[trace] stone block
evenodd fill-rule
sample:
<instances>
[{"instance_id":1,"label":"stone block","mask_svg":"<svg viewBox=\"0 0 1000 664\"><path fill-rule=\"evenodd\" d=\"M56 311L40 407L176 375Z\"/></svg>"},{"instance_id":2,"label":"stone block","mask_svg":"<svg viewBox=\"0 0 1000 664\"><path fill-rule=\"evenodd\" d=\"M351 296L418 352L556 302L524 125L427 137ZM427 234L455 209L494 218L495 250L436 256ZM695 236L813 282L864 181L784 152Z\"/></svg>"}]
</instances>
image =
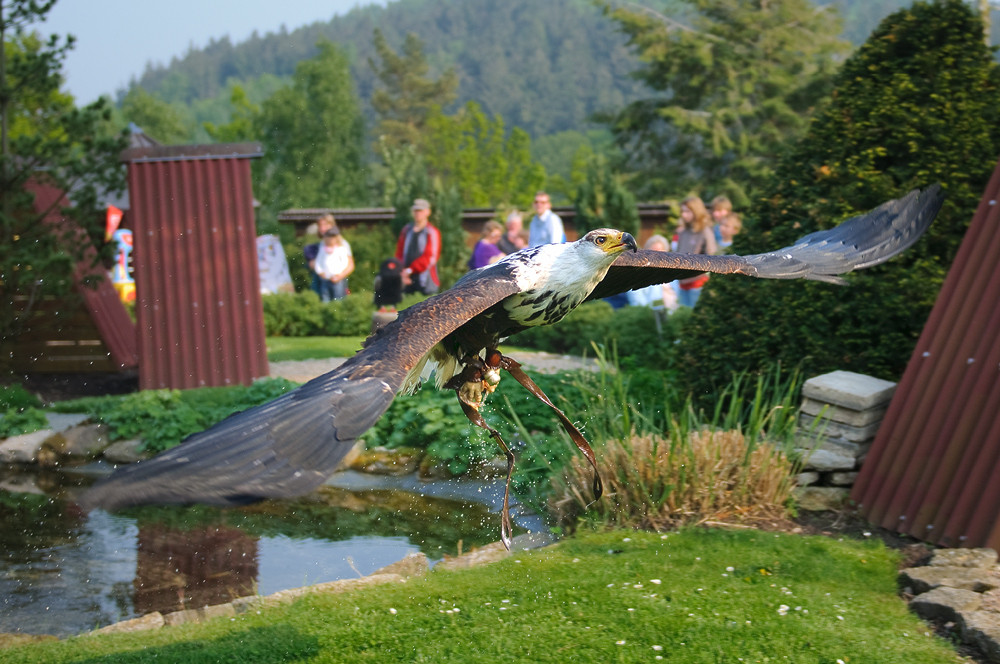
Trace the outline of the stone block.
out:
<instances>
[{"instance_id":1,"label":"stone block","mask_svg":"<svg viewBox=\"0 0 1000 664\"><path fill-rule=\"evenodd\" d=\"M397 574L403 577L413 577L422 576L428 573L430 569L430 565L426 555L421 552L418 552L409 554L402 559L396 562L375 571L374 574Z\"/></svg>"},{"instance_id":2,"label":"stone block","mask_svg":"<svg viewBox=\"0 0 1000 664\"><path fill-rule=\"evenodd\" d=\"M940 549L935 552L927 565L931 566L962 567L985 569L991 569L998 561L998 552L991 548L973 548L969 549L959 548L953 549Z\"/></svg>"},{"instance_id":3,"label":"stone block","mask_svg":"<svg viewBox=\"0 0 1000 664\"><path fill-rule=\"evenodd\" d=\"M945 621L958 622L962 613L975 611L981 606L982 598L979 593L969 590L946 587L938 587L915 597L910 603L910 609L925 620L941 619Z\"/></svg>"},{"instance_id":4,"label":"stone block","mask_svg":"<svg viewBox=\"0 0 1000 664\"><path fill-rule=\"evenodd\" d=\"M794 494L799 508L810 511L817 511L838 510L842 508L849 498L849 490L841 487L823 487L807 486L795 488Z\"/></svg>"},{"instance_id":5,"label":"stone block","mask_svg":"<svg viewBox=\"0 0 1000 664\"><path fill-rule=\"evenodd\" d=\"M883 420L887 409L886 405L860 411L825 403L814 399L804 398L801 407L801 412L809 416L809 422L819 415L822 419L829 420L857 427L863 427Z\"/></svg>"},{"instance_id":6,"label":"stone block","mask_svg":"<svg viewBox=\"0 0 1000 664\"><path fill-rule=\"evenodd\" d=\"M110 462L118 464L133 463L149 458L153 454L143 451L144 442L140 439L131 439L114 442L103 450L103 457Z\"/></svg>"},{"instance_id":7,"label":"stone block","mask_svg":"<svg viewBox=\"0 0 1000 664\"><path fill-rule=\"evenodd\" d=\"M820 477L819 473L815 471L806 471L796 475L795 480L797 486L804 487L817 483Z\"/></svg>"},{"instance_id":8,"label":"stone block","mask_svg":"<svg viewBox=\"0 0 1000 664\"><path fill-rule=\"evenodd\" d=\"M883 405L890 401L896 387L896 383L849 371L834 371L805 381L802 392L804 397L858 411L863 411Z\"/></svg>"},{"instance_id":9,"label":"stone block","mask_svg":"<svg viewBox=\"0 0 1000 664\"><path fill-rule=\"evenodd\" d=\"M903 584L910 587L915 594L921 594L942 586L967 590L980 593L997 588L999 584L997 579L984 574L980 569L964 567L925 566L905 569L900 573L900 579Z\"/></svg>"},{"instance_id":10,"label":"stone block","mask_svg":"<svg viewBox=\"0 0 1000 664\"><path fill-rule=\"evenodd\" d=\"M984 654L989 662L1000 662L1000 614L990 611L971 611L962 615L961 628L961 633L964 641L976 645Z\"/></svg>"},{"instance_id":11,"label":"stone block","mask_svg":"<svg viewBox=\"0 0 1000 664\"><path fill-rule=\"evenodd\" d=\"M828 483L834 486L853 486L859 473L854 471L839 471L835 472L830 472L827 478Z\"/></svg>"},{"instance_id":12,"label":"stone block","mask_svg":"<svg viewBox=\"0 0 1000 664\"><path fill-rule=\"evenodd\" d=\"M9 437L0 444L0 463L35 463L43 443L55 433L49 429L44 429L35 432Z\"/></svg>"},{"instance_id":13,"label":"stone block","mask_svg":"<svg viewBox=\"0 0 1000 664\"><path fill-rule=\"evenodd\" d=\"M830 420L821 420L814 432L822 437L831 438L840 438L853 443L862 443L872 440L875 436L881 424L881 420L859 427ZM813 418L801 413L799 423L801 427L812 427Z\"/></svg>"},{"instance_id":14,"label":"stone block","mask_svg":"<svg viewBox=\"0 0 1000 664\"><path fill-rule=\"evenodd\" d=\"M143 631L162 628L166 624L163 615L158 612L152 612L141 617L112 624L91 632L91 634L121 633Z\"/></svg>"},{"instance_id":15,"label":"stone block","mask_svg":"<svg viewBox=\"0 0 1000 664\"><path fill-rule=\"evenodd\" d=\"M811 451L807 450L797 450L803 457L803 468L807 470L828 471L845 471L854 470L856 463L856 459L854 455L841 452L824 449L816 449Z\"/></svg>"}]
</instances>

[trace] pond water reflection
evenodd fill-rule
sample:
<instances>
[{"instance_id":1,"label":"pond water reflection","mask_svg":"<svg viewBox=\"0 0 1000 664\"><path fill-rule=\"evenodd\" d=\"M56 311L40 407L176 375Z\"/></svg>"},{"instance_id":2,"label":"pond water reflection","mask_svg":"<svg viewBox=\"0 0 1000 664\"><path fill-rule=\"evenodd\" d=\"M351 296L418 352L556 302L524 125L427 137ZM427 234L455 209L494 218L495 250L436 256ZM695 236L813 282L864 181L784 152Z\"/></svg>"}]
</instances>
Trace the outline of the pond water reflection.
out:
<instances>
[{"instance_id":1,"label":"pond water reflection","mask_svg":"<svg viewBox=\"0 0 1000 664\"><path fill-rule=\"evenodd\" d=\"M268 501L236 510L204 507L146 507L115 514L82 512L71 498L93 478L54 474L35 475L9 469L0 470L0 631L67 636L154 611L167 612L225 602L240 597L368 574L413 552L422 551L434 562L457 551L497 540L500 520L495 511L498 489L494 484L451 482L423 485L413 478L372 478L351 472L333 477L333 484L296 501Z\"/></svg>"}]
</instances>

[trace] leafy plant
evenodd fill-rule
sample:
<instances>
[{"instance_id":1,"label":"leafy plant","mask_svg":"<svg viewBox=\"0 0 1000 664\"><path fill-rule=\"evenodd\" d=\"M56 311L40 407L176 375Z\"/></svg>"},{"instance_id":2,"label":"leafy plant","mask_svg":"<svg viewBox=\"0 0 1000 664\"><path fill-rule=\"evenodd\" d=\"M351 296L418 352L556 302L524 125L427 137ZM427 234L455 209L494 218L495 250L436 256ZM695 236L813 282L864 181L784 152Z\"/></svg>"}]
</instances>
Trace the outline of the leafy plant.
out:
<instances>
[{"instance_id":1,"label":"leafy plant","mask_svg":"<svg viewBox=\"0 0 1000 664\"><path fill-rule=\"evenodd\" d=\"M43 411L34 407L21 408L9 407L0 419L0 439L32 432L43 429L48 426L48 421Z\"/></svg>"},{"instance_id":2,"label":"leafy plant","mask_svg":"<svg viewBox=\"0 0 1000 664\"><path fill-rule=\"evenodd\" d=\"M14 409L21 410L33 407L37 408L42 405L37 397L20 385L0 385L0 409Z\"/></svg>"}]
</instances>

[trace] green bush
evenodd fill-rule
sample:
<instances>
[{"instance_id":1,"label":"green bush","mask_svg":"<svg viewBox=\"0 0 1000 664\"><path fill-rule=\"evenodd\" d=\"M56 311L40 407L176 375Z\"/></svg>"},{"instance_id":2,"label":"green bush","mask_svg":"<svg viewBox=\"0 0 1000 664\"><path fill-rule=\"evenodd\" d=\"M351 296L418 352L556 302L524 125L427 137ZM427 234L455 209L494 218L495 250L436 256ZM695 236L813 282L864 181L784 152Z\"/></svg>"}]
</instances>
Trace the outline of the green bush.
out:
<instances>
[{"instance_id":1,"label":"green bush","mask_svg":"<svg viewBox=\"0 0 1000 664\"><path fill-rule=\"evenodd\" d=\"M710 394L733 371L759 367L777 360L790 367L800 364L808 375L839 369L858 371L894 380L902 373L1000 152L1000 70L982 39L982 23L967 3L949 0L935 3L919 2L888 17L840 70L829 105L818 114L804 139L783 156L764 198L758 198L747 215L744 232L735 239L738 254L778 249L811 232L830 227L850 214L866 211L911 189L941 182L948 199L925 238L891 263L850 275L848 287L796 282L786 283L730 278L711 279L694 311L691 333L683 336L677 360L687 384Z\"/></svg>"},{"instance_id":2,"label":"green bush","mask_svg":"<svg viewBox=\"0 0 1000 664\"><path fill-rule=\"evenodd\" d=\"M20 385L0 385L0 410L12 409L11 408L20 410L33 407L37 408L42 405L37 397Z\"/></svg>"},{"instance_id":3,"label":"green bush","mask_svg":"<svg viewBox=\"0 0 1000 664\"><path fill-rule=\"evenodd\" d=\"M135 438L142 438L146 450L159 452L174 446L191 434L201 431L235 413L271 400L294 388L296 384L284 379L260 379L249 386L241 386L184 390L147 390L123 396L94 397L61 402L58 410L65 412L85 412L91 415L91 419L104 423L109 429L109 437L113 440Z\"/></svg>"},{"instance_id":4,"label":"green bush","mask_svg":"<svg viewBox=\"0 0 1000 664\"><path fill-rule=\"evenodd\" d=\"M368 335L374 311L373 298L371 292L352 292L342 300L322 303L317 295L312 290L291 294L271 294L262 296L265 331L266 336L349 336Z\"/></svg>"},{"instance_id":5,"label":"green bush","mask_svg":"<svg viewBox=\"0 0 1000 664\"><path fill-rule=\"evenodd\" d=\"M33 407L20 408L12 407L7 409L0 419L0 438L19 435L45 429L48 425L48 421L43 411Z\"/></svg>"}]
</instances>

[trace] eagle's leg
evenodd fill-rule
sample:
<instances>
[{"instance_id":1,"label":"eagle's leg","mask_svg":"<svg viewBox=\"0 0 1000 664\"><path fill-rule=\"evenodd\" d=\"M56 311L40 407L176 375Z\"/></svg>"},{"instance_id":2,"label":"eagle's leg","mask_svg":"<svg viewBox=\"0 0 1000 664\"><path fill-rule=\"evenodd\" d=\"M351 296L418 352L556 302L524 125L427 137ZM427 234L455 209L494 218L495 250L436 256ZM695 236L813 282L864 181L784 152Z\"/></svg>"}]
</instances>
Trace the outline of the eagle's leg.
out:
<instances>
[{"instance_id":1,"label":"eagle's leg","mask_svg":"<svg viewBox=\"0 0 1000 664\"><path fill-rule=\"evenodd\" d=\"M505 454L507 462L507 472L502 506L501 527L501 539L506 549L510 551L512 540L512 526L509 511L509 497L510 483L514 466L514 456L512 452L502 439L499 433L484 420L478 408L466 402L459 393L459 402L468 419L474 424L488 431Z\"/></svg>"},{"instance_id":2,"label":"eagle's leg","mask_svg":"<svg viewBox=\"0 0 1000 664\"><path fill-rule=\"evenodd\" d=\"M502 356L496 349L487 350L485 361L476 356L469 356L463 359L464 366L462 371L445 384L446 388L455 389L463 411L472 423L488 431L505 454L507 462L507 473L502 507L501 540L509 551L512 540L512 527L509 511L509 490L515 458L512 452L502 439L499 433L486 422L479 411L486 394L494 392L499 381L499 368Z\"/></svg>"},{"instance_id":3,"label":"eagle's leg","mask_svg":"<svg viewBox=\"0 0 1000 664\"><path fill-rule=\"evenodd\" d=\"M576 445L588 460L594 472L593 489L595 500L599 499L603 493L603 485L597 467L596 458L592 449L582 434L566 416L547 396L521 368L521 364L507 356L501 356L499 366L509 372L521 385L553 410L563 427Z\"/></svg>"}]
</instances>

